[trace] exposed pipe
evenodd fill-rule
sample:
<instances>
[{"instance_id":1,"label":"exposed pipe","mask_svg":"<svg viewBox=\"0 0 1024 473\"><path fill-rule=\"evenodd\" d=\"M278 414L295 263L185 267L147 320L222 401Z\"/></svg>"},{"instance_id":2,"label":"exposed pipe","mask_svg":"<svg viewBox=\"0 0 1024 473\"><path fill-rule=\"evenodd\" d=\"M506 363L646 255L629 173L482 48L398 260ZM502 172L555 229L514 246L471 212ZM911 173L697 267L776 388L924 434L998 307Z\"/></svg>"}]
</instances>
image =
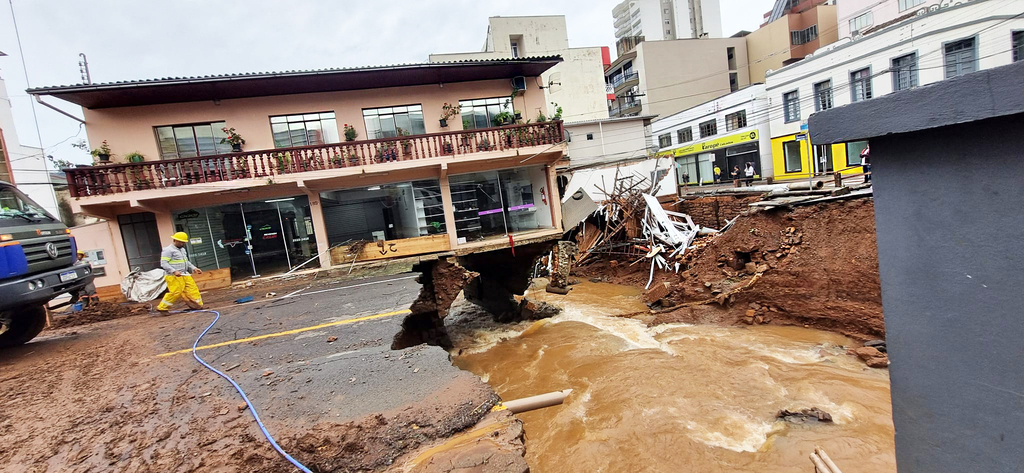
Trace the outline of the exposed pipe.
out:
<instances>
[{"instance_id":1,"label":"exposed pipe","mask_svg":"<svg viewBox=\"0 0 1024 473\"><path fill-rule=\"evenodd\" d=\"M43 101L39 95L33 94L34 99L35 98L36 102L61 114L78 122L82 124L87 124L84 120L66 112L54 106Z\"/></svg>"},{"instance_id":2,"label":"exposed pipe","mask_svg":"<svg viewBox=\"0 0 1024 473\"><path fill-rule=\"evenodd\" d=\"M516 414L553 406L562 404L567 396L574 390L567 388L566 390L558 391L524 398L501 403L500 405L514 414Z\"/></svg>"}]
</instances>

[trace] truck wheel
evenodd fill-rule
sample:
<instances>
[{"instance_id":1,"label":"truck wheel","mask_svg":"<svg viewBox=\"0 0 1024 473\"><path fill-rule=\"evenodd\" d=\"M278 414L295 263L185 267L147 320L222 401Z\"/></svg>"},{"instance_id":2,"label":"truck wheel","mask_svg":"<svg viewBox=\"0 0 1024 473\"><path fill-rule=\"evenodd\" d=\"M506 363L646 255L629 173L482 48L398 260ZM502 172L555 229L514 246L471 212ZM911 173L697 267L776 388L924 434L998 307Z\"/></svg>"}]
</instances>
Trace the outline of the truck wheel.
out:
<instances>
[{"instance_id":1,"label":"truck wheel","mask_svg":"<svg viewBox=\"0 0 1024 473\"><path fill-rule=\"evenodd\" d=\"M27 306L0 313L0 348L10 347L27 343L42 331L46 323L46 315L43 306Z\"/></svg>"}]
</instances>

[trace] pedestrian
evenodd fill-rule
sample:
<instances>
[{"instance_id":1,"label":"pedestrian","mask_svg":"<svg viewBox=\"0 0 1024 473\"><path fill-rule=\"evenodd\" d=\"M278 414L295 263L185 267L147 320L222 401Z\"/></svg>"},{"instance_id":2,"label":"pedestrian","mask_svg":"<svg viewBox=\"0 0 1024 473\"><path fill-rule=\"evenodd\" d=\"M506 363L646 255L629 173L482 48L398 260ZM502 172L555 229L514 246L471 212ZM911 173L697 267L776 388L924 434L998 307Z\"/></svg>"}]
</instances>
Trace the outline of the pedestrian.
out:
<instances>
[{"instance_id":1,"label":"pedestrian","mask_svg":"<svg viewBox=\"0 0 1024 473\"><path fill-rule=\"evenodd\" d=\"M684 171L682 173L682 178L684 191L688 190L688 185L690 178L688 172Z\"/></svg>"},{"instance_id":2,"label":"pedestrian","mask_svg":"<svg viewBox=\"0 0 1024 473\"><path fill-rule=\"evenodd\" d=\"M717 184L721 183L721 175L722 171L720 167L716 164L715 163L713 171L715 183Z\"/></svg>"},{"instance_id":3,"label":"pedestrian","mask_svg":"<svg viewBox=\"0 0 1024 473\"><path fill-rule=\"evenodd\" d=\"M861 161L861 165L863 169L864 175L864 182L871 182L871 173L870 156L869 158L870 150L870 146L868 145L861 151L860 155Z\"/></svg>"},{"instance_id":4,"label":"pedestrian","mask_svg":"<svg viewBox=\"0 0 1024 473\"><path fill-rule=\"evenodd\" d=\"M748 187L752 185L754 178L755 173L755 169L752 162L747 162L744 171L745 180Z\"/></svg>"},{"instance_id":5,"label":"pedestrian","mask_svg":"<svg viewBox=\"0 0 1024 473\"><path fill-rule=\"evenodd\" d=\"M99 298L97 292L94 282L91 281L84 286L79 295L81 300L83 300L85 306L88 306L95 302L99 302ZM90 264L90 273L91 271L91 262L86 261L86 252L79 250L77 252L77 261L80 263L86 263Z\"/></svg>"},{"instance_id":6,"label":"pedestrian","mask_svg":"<svg viewBox=\"0 0 1024 473\"><path fill-rule=\"evenodd\" d=\"M165 273L165 280L169 289L156 309L165 314L179 299L184 298L187 305L194 310L202 309L203 304L200 292L191 274L203 274L201 270L189 261L185 249L189 236L183 232L177 232L172 237L173 243L162 250L160 264Z\"/></svg>"},{"instance_id":7,"label":"pedestrian","mask_svg":"<svg viewBox=\"0 0 1024 473\"><path fill-rule=\"evenodd\" d=\"M734 165L734 166L730 174L731 174L731 178L733 182L734 187L739 187L740 185L740 170L738 165Z\"/></svg>"}]
</instances>

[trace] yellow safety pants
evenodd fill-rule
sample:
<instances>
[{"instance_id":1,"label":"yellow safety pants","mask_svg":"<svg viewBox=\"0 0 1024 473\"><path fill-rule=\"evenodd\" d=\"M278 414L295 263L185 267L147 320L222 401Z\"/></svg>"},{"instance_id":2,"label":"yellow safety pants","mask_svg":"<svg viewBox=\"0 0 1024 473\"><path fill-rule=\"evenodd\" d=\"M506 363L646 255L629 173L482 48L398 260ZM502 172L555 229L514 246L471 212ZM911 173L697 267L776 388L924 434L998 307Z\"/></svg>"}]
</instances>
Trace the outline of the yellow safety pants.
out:
<instances>
[{"instance_id":1,"label":"yellow safety pants","mask_svg":"<svg viewBox=\"0 0 1024 473\"><path fill-rule=\"evenodd\" d=\"M194 309L202 308L203 304L200 292L192 276L188 275L176 276L168 275L164 277L168 287L168 291L156 309L164 311L169 310L179 299L184 298L187 305Z\"/></svg>"}]
</instances>

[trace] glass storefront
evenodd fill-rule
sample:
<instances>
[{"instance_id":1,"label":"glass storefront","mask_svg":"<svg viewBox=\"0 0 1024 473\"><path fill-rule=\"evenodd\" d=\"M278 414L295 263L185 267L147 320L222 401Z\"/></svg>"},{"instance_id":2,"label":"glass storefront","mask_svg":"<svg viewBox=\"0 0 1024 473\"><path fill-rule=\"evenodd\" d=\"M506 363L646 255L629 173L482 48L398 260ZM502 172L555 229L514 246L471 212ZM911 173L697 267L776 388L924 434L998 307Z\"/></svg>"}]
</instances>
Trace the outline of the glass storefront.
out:
<instances>
[{"instance_id":1,"label":"glass storefront","mask_svg":"<svg viewBox=\"0 0 1024 473\"><path fill-rule=\"evenodd\" d=\"M328 241L332 245L361 240L369 241L401 239L447 233L439 180L433 179L324 192L320 194Z\"/></svg>"},{"instance_id":2,"label":"glass storefront","mask_svg":"<svg viewBox=\"0 0 1024 473\"><path fill-rule=\"evenodd\" d=\"M548 203L550 192L546 188L546 176L543 166L449 176L449 181L454 209L457 236L460 243L483 240L488 237L542 228L551 227L552 223Z\"/></svg>"},{"instance_id":3,"label":"glass storefront","mask_svg":"<svg viewBox=\"0 0 1024 473\"><path fill-rule=\"evenodd\" d=\"M290 197L174 211L174 231L183 231L189 234L188 250L194 264L204 270L230 268L232 278L263 276L285 272L306 262L318 254L307 196ZM303 268L319 267L318 260L306 264Z\"/></svg>"}]
</instances>

